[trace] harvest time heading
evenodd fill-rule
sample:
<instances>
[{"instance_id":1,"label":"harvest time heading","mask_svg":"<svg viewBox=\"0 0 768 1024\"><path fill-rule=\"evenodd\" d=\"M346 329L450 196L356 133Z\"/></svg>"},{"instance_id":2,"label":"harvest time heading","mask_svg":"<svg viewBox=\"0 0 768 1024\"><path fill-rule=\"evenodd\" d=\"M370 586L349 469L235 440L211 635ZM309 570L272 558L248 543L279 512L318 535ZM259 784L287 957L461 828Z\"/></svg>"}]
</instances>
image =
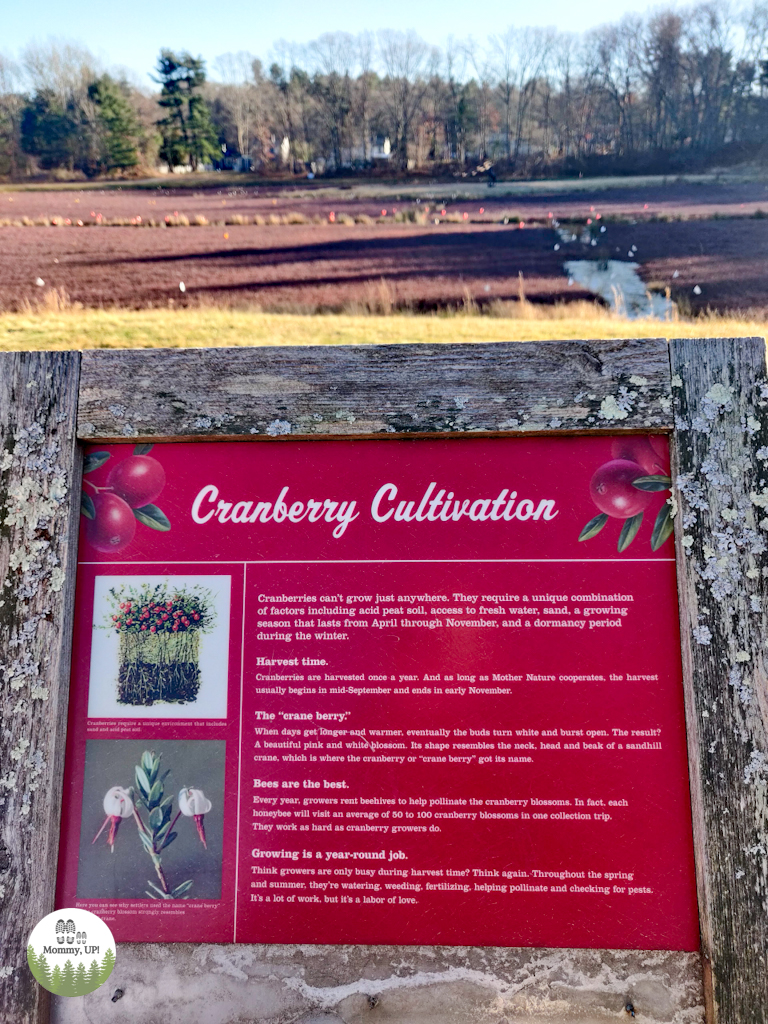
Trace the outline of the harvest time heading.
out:
<instances>
[{"instance_id":1,"label":"harvest time heading","mask_svg":"<svg viewBox=\"0 0 768 1024\"><path fill-rule=\"evenodd\" d=\"M437 482L431 482L419 500L398 499L398 487L393 483L383 484L372 498L369 515L377 522L456 522L465 517L473 521L503 521L552 520L559 514L554 499L518 498L518 492L504 487L496 497L460 498L451 490L439 488ZM191 515L194 522L202 525L214 520L220 523L250 524L276 522L325 522L334 526L333 538L341 538L350 524L360 516L356 500L309 499L301 500L287 499L289 487L284 486L274 502L247 500L228 501L220 497L219 487L208 483L197 494L192 504Z\"/></svg>"}]
</instances>

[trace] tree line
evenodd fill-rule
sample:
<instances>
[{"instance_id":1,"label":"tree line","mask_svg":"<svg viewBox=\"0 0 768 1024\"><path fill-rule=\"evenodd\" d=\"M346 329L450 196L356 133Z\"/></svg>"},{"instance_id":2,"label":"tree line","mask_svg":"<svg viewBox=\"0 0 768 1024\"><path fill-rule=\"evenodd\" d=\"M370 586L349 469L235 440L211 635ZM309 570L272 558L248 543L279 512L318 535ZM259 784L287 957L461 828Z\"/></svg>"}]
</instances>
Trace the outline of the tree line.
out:
<instances>
[{"instance_id":1,"label":"tree line","mask_svg":"<svg viewBox=\"0 0 768 1024\"><path fill-rule=\"evenodd\" d=\"M383 166L393 171L449 169L461 173L515 174L686 169L760 154L768 131L768 0L751 0L739 6L713 0L683 9L660 9L575 35L544 28L510 28L483 41L450 39L443 48L431 46L413 32L327 33L304 47L279 42L266 63L245 50L216 58L210 70L199 56L162 50L152 76L156 88L146 90L100 68L89 51L70 45L29 46L17 61L0 55L0 175L19 177L36 171L81 173L87 176L152 172L162 163L172 170L223 167L301 174L351 173Z\"/></svg>"},{"instance_id":2,"label":"tree line","mask_svg":"<svg viewBox=\"0 0 768 1024\"><path fill-rule=\"evenodd\" d=\"M58 961L51 967L44 952L38 955L30 944L27 949L28 964L35 979L55 994L66 996L79 996L92 992L107 979L113 970L116 958L113 949L107 949L100 964L94 957L88 967L82 958L77 958L77 968L68 955L62 966Z\"/></svg>"}]
</instances>

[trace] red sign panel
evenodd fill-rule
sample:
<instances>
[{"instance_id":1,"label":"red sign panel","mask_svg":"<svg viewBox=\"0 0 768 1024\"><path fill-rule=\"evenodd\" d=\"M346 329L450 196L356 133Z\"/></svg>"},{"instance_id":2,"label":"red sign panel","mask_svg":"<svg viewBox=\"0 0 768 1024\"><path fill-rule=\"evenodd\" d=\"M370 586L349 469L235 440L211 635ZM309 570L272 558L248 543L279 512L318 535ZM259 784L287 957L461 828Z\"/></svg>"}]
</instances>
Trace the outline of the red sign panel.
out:
<instances>
[{"instance_id":1,"label":"red sign panel","mask_svg":"<svg viewBox=\"0 0 768 1024\"><path fill-rule=\"evenodd\" d=\"M558 438L115 445L87 451L59 887L59 904L85 907L104 917L119 940L453 944L694 950L698 939L666 442L656 438Z\"/></svg>"}]
</instances>

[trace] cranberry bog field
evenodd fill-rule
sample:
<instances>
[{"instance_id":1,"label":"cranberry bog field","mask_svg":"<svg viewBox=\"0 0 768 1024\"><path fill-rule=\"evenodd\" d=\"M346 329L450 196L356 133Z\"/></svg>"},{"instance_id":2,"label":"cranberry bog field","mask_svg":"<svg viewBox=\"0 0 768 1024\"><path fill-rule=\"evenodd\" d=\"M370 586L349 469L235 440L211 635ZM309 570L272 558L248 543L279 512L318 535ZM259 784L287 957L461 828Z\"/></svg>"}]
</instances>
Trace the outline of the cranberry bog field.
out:
<instances>
[{"instance_id":1,"label":"cranberry bog field","mask_svg":"<svg viewBox=\"0 0 768 1024\"><path fill-rule=\"evenodd\" d=\"M133 310L198 308L247 309L273 313L369 314L462 312L533 318L531 310L565 310L600 301L569 278L563 264L572 260L633 262L646 288L671 296L681 316L747 316L760 323L768 316L768 200L768 186L761 181L703 179L499 184L494 189L478 182L278 186L241 186L234 176L221 177L222 183L199 188L190 178L171 188L168 181L112 188L12 189L0 193L0 311L27 314L39 309Z\"/></svg>"}]
</instances>

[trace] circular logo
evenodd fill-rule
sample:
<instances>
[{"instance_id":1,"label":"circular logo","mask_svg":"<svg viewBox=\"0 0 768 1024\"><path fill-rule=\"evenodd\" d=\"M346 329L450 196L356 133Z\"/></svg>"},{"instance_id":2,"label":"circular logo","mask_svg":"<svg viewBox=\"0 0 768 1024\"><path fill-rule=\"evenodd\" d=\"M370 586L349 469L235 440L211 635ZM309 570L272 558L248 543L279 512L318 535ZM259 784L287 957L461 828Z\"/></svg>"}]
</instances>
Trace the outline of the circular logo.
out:
<instances>
[{"instance_id":1,"label":"circular logo","mask_svg":"<svg viewBox=\"0 0 768 1024\"><path fill-rule=\"evenodd\" d=\"M111 973L116 959L116 947L113 935L107 924L91 912L76 908L67 908L50 913L36 925L28 939L27 960L33 976L48 991L61 996L81 996L93 992L105 982Z\"/></svg>"}]
</instances>

